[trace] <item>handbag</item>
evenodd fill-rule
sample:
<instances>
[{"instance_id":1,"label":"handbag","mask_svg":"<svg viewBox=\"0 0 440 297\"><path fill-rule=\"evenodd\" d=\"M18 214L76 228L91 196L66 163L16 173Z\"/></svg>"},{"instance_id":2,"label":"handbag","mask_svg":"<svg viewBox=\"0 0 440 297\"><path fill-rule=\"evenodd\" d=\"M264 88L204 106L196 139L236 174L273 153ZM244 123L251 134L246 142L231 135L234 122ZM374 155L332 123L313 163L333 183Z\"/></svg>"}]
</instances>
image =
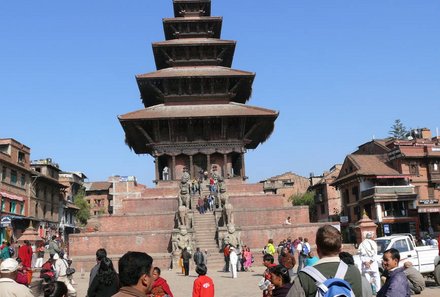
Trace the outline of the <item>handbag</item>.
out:
<instances>
[{"instance_id":1,"label":"handbag","mask_svg":"<svg viewBox=\"0 0 440 297\"><path fill-rule=\"evenodd\" d=\"M62 259L63 262L66 267L66 275L69 276L73 275L76 271L74 268L68 267L64 259Z\"/></svg>"}]
</instances>

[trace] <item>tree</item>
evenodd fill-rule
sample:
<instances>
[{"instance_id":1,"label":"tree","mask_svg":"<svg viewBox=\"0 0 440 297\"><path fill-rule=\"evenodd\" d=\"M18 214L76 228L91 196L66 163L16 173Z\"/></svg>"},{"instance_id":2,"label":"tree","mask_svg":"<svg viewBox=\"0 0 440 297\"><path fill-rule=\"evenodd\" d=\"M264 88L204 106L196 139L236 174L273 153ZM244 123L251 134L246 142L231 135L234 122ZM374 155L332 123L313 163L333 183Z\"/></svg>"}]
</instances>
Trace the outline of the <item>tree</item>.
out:
<instances>
[{"instance_id":1,"label":"tree","mask_svg":"<svg viewBox=\"0 0 440 297\"><path fill-rule=\"evenodd\" d=\"M87 221L90 217L90 206L86 200L85 199L85 189L83 188L82 187L74 197L74 203L79 209L75 216L82 226L85 226L87 223Z\"/></svg>"},{"instance_id":2,"label":"tree","mask_svg":"<svg viewBox=\"0 0 440 297\"><path fill-rule=\"evenodd\" d=\"M293 206L298 206L305 205L309 206L309 216L311 221L315 221L316 219L316 214L315 197L315 193L314 191L309 191L309 192L293 194L290 198L289 196L289 201L291 201Z\"/></svg>"},{"instance_id":3,"label":"tree","mask_svg":"<svg viewBox=\"0 0 440 297\"><path fill-rule=\"evenodd\" d=\"M389 132L389 133L393 138L398 139L405 139L409 131L407 129L400 120L401 119L396 119L394 123L391 127L391 129Z\"/></svg>"}]
</instances>

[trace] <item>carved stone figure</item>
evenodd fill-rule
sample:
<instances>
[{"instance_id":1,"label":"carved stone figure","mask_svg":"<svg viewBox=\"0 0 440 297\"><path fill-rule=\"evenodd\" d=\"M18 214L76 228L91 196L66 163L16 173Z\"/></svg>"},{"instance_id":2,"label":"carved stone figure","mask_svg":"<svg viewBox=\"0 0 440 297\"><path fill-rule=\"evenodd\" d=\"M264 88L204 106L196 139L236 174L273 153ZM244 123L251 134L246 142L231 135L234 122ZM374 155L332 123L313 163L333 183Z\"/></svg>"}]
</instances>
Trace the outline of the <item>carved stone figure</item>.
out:
<instances>
[{"instance_id":1,"label":"carved stone figure","mask_svg":"<svg viewBox=\"0 0 440 297\"><path fill-rule=\"evenodd\" d=\"M189 209L191 208L190 203L190 185L188 181L184 181L183 178L180 184L179 201L179 206L185 206Z\"/></svg>"},{"instance_id":2,"label":"carved stone figure","mask_svg":"<svg viewBox=\"0 0 440 297\"><path fill-rule=\"evenodd\" d=\"M225 182L224 182L223 178L220 177L218 184L218 204L220 208L223 208L229 201L229 197L227 193L226 186Z\"/></svg>"},{"instance_id":3,"label":"carved stone figure","mask_svg":"<svg viewBox=\"0 0 440 297\"><path fill-rule=\"evenodd\" d=\"M239 232L235 230L235 228L234 224L229 224L227 228L228 232L223 239L223 246L227 244L229 244L235 247L240 246L242 245Z\"/></svg>"},{"instance_id":4,"label":"carved stone figure","mask_svg":"<svg viewBox=\"0 0 440 297\"><path fill-rule=\"evenodd\" d=\"M233 225L234 225L233 208L232 204L228 203L223 207L222 214L224 225L228 226L232 224Z\"/></svg>"},{"instance_id":5,"label":"carved stone figure","mask_svg":"<svg viewBox=\"0 0 440 297\"><path fill-rule=\"evenodd\" d=\"M179 228L183 226L184 227L188 228L188 214L187 207L183 205L180 205L178 209L178 222Z\"/></svg>"},{"instance_id":6,"label":"carved stone figure","mask_svg":"<svg viewBox=\"0 0 440 297\"><path fill-rule=\"evenodd\" d=\"M182 226L180 229L180 231L177 235L173 236L172 243L173 254L179 253L185 248L189 249L187 250L192 250L192 247L191 236L188 232L186 228Z\"/></svg>"}]
</instances>

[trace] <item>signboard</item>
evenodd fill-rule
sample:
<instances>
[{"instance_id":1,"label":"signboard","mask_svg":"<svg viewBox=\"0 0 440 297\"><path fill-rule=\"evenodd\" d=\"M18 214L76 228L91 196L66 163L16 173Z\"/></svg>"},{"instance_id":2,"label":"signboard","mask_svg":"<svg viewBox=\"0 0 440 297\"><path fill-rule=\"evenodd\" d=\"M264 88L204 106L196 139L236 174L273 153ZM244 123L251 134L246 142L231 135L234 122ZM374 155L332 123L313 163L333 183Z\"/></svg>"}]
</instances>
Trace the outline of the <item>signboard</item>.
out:
<instances>
[{"instance_id":1,"label":"signboard","mask_svg":"<svg viewBox=\"0 0 440 297\"><path fill-rule=\"evenodd\" d=\"M439 200L435 199L421 199L420 201L419 199L419 204L423 205L438 204Z\"/></svg>"},{"instance_id":2,"label":"signboard","mask_svg":"<svg viewBox=\"0 0 440 297\"><path fill-rule=\"evenodd\" d=\"M418 213L433 213L440 212L440 208L438 207L421 207L419 208L418 209Z\"/></svg>"},{"instance_id":3,"label":"signboard","mask_svg":"<svg viewBox=\"0 0 440 297\"><path fill-rule=\"evenodd\" d=\"M390 232L389 224L384 224L383 226L384 232L386 235L391 233Z\"/></svg>"},{"instance_id":4,"label":"signboard","mask_svg":"<svg viewBox=\"0 0 440 297\"><path fill-rule=\"evenodd\" d=\"M11 217L7 216L3 217L2 216L0 223L2 228L3 227L7 227L11 225Z\"/></svg>"},{"instance_id":5,"label":"signboard","mask_svg":"<svg viewBox=\"0 0 440 297\"><path fill-rule=\"evenodd\" d=\"M340 218L340 222L343 223L348 223L348 216L341 216Z\"/></svg>"}]
</instances>

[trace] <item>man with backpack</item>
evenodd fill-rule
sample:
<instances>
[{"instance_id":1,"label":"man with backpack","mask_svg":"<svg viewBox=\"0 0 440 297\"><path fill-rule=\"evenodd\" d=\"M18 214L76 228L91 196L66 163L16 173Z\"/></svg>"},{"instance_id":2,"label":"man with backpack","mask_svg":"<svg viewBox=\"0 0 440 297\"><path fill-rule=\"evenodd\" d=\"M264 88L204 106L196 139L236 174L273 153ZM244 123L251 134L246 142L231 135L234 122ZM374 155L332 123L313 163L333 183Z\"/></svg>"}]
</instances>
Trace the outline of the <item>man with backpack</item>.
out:
<instances>
[{"instance_id":1,"label":"man with backpack","mask_svg":"<svg viewBox=\"0 0 440 297\"><path fill-rule=\"evenodd\" d=\"M314 266L308 266L299 272L297 277L293 280L293 284L287 296L288 297L298 297L302 296L309 297L322 296L326 297L341 296L349 297L353 294L358 297L362 296L362 285L361 276L358 268L353 265L348 265L340 260L339 255L342 245L341 233L334 227L330 225L324 225L317 230L316 237L317 252L320 259ZM316 295L317 291L320 294Z\"/></svg>"}]
</instances>

